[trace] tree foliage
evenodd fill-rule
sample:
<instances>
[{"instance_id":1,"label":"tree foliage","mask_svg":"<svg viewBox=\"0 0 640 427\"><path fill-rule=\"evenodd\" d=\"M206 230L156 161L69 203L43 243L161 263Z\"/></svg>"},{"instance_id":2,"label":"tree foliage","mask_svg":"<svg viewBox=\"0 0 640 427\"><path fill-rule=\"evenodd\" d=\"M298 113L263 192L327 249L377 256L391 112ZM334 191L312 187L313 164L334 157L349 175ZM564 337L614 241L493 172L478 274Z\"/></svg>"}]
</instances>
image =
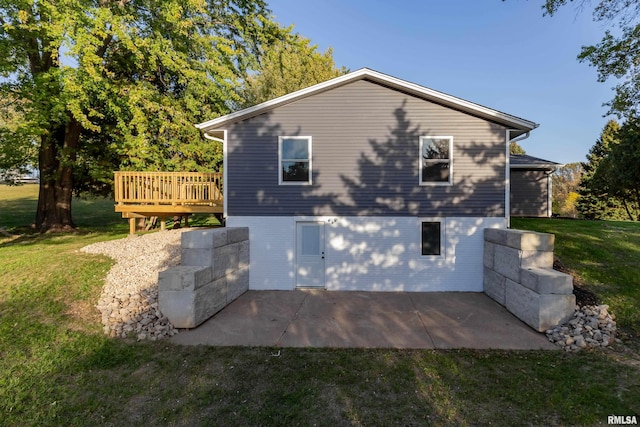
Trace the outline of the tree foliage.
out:
<instances>
[{"instance_id":1,"label":"tree foliage","mask_svg":"<svg viewBox=\"0 0 640 427\"><path fill-rule=\"evenodd\" d=\"M14 183L14 181L17 176L28 172L35 167L37 160L37 148L35 137L32 133L29 127L25 125L21 111L23 107L21 101L12 98L5 95L0 97L0 182Z\"/></svg>"},{"instance_id":2,"label":"tree foliage","mask_svg":"<svg viewBox=\"0 0 640 427\"><path fill-rule=\"evenodd\" d=\"M298 34L292 33L292 28L285 28L281 39L274 43L265 45L259 59L260 63L258 71L247 78L242 91L243 107L248 107L331 79L349 72L344 67L338 68L334 62L332 48L327 49L324 53L318 51L316 45L312 45L310 40Z\"/></svg>"},{"instance_id":3,"label":"tree foliage","mask_svg":"<svg viewBox=\"0 0 640 427\"><path fill-rule=\"evenodd\" d=\"M609 113L614 114L621 118L635 118L639 116L640 110L640 24L637 20L640 16L640 0L600 0L593 9L593 19L606 25L614 27L620 35L614 35L610 30L606 30L603 38L599 44L583 47L577 59L587 62L597 70L599 81L604 82L611 78L616 79L617 83L614 88L615 94L614 98L606 104L610 109ZM592 3L588 0L546 0L543 7L547 15L554 15L561 7L574 2L581 9L590 8Z\"/></svg>"},{"instance_id":4,"label":"tree foliage","mask_svg":"<svg viewBox=\"0 0 640 427\"><path fill-rule=\"evenodd\" d=\"M527 153L526 152L523 147L519 145L516 141L514 141L510 143L510 154L515 155L524 155Z\"/></svg>"},{"instance_id":5,"label":"tree foliage","mask_svg":"<svg viewBox=\"0 0 640 427\"><path fill-rule=\"evenodd\" d=\"M260 0L118 0L0 0L0 75L5 78L0 84L0 92L11 99L24 100L20 113L24 131L5 130L2 143L20 153L29 140L26 134L36 137L41 183L35 225L40 230L73 227L71 216L71 197L74 190L104 191L114 164L128 169L163 170L210 168L220 161L221 150L212 149L210 142L204 142L192 124L226 113L241 101L237 89L255 63L262 45L277 39L280 29L268 19L266 4Z\"/></svg>"},{"instance_id":6,"label":"tree foliage","mask_svg":"<svg viewBox=\"0 0 640 427\"><path fill-rule=\"evenodd\" d=\"M640 220L640 127L634 122L628 122L621 126L615 121L611 120L607 123L601 135L587 155L587 162L582 164L584 172L580 187L581 197L578 202L578 209L582 216L589 219L619 219Z\"/></svg>"},{"instance_id":7,"label":"tree foliage","mask_svg":"<svg viewBox=\"0 0 640 427\"><path fill-rule=\"evenodd\" d=\"M557 169L552 176L552 210L554 213L564 217L576 218L578 213L576 204L579 196L578 191L583 171L582 163L570 163Z\"/></svg>"}]
</instances>

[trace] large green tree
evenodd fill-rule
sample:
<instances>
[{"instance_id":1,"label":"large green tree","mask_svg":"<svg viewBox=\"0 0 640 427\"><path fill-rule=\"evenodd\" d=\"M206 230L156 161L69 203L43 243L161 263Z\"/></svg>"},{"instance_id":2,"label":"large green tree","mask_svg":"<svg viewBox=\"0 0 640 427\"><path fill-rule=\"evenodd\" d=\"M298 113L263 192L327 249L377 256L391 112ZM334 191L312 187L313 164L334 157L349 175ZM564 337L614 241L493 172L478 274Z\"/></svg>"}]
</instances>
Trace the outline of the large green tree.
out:
<instances>
[{"instance_id":1,"label":"large green tree","mask_svg":"<svg viewBox=\"0 0 640 427\"><path fill-rule=\"evenodd\" d=\"M588 161L582 164L584 171L579 190L581 196L577 205L578 210L583 217L590 219L620 219L639 220L640 206L640 126L634 122L627 122L621 126L616 121L610 120L603 130L601 136L590 150L587 156Z\"/></svg>"},{"instance_id":2,"label":"large green tree","mask_svg":"<svg viewBox=\"0 0 640 427\"><path fill-rule=\"evenodd\" d=\"M611 194L619 200L629 220L640 221L640 123L636 120L627 120L621 127L618 133L618 141L612 148L609 157L603 162L606 169L602 172L608 174L608 180L610 187Z\"/></svg>"},{"instance_id":3,"label":"large green tree","mask_svg":"<svg viewBox=\"0 0 640 427\"><path fill-rule=\"evenodd\" d=\"M606 165L600 168L604 160L609 156L612 146L617 143L617 133L620 127L617 121L611 119L605 126L600 137L592 147L587 155L587 162L582 163L583 173L579 189L580 198L577 204L578 211L584 218L591 219L602 219L608 216L612 212L617 210L617 202L611 196L608 190L608 185L606 179L606 175L602 172L606 169ZM595 174L599 171L598 175Z\"/></svg>"},{"instance_id":4,"label":"large green tree","mask_svg":"<svg viewBox=\"0 0 640 427\"><path fill-rule=\"evenodd\" d=\"M246 80L241 93L244 108L299 90L344 74L349 71L343 67L337 67L334 62L332 48L328 49L324 52L319 52L316 45L312 45L310 40L298 34L292 32L292 27L283 29L283 35L274 43L264 45L260 55L258 71L250 75Z\"/></svg>"},{"instance_id":5,"label":"large green tree","mask_svg":"<svg viewBox=\"0 0 640 427\"><path fill-rule=\"evenodd\" d=\"M595 45L584 46L577 59L587 62L596 68L599 81L604 82L611 78L616 80L614 99L606 104L610 107L610 113L614 114L621 118L635 118L639 116L640 110L640 21L640 0L600 0L593 6L591 0L546 0L543 7L546 14L553 15L562 7L568 4L576 4L580 10L585 9L593 9L593 20L615 29L615 34L610 30L606 30L601 42Z\"/></svg>"},{"instance_id":6,"label":"large green tree","mask_svg":"<svg viewBox=\"0 0 640 427\"><path fill-rule=\"evenodd\" d=\"M195 169L216 160L216 150L207 147L193 127L194 123L226 113L241 101L237 89L255 63L262 43L271 43L281 30L269 20L265 2L260 0L0 0L0 75L4 78L0 84L1 95L24 101L21 108L24 132L3 131L3 145L17 147L26 145L25 132L37 138L40 187L35 226L40 231L72 228L71 203L74 189L103 189L105 173L115 163L126 168Z\"/></svg>"}]
</instances>

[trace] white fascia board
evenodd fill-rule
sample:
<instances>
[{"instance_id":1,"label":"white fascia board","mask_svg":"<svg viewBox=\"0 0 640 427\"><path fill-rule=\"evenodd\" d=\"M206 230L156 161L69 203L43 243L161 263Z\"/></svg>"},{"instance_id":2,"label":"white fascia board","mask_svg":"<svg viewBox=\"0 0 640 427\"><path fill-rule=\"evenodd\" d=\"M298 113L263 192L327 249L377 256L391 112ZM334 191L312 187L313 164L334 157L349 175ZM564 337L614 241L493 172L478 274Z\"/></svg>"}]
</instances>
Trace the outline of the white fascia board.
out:
<instances>
[{"instance_id":1,"label":"white fascia board","mask_svg":"<svg viewBox=\"0 0 640 427\"><path fill-rule=\"evenodd\" d=\"M379 80L379 83L386 84L399 90L411 93L417 96L438 102L446 106L452 107L472 114L479 115L486 118L495 120L523 130L532 130L538 127L537 123L527 120L487 107L441 92L374 71L368 70L373 75L367 76L373 80Z\"/></svg>"},{"instance_id":2,"label":"white fascia board","mask_svg":"<svg viewBox=\"0 0 640 427\"><path fill-rule=\"evenodd\" d=\"M343 85L350 82L366 78L386 86L472 114L487 118L524 131L532 130L538 127L537 123L505 113L413 83L403 80L366 68L363 68L347 74L291 93L233 113L205 122L196 124L196 128L207 131L218 129L228 123L249 118L281 105L330 89Z\"/></svg>"},{"instance_id":3,"label":"white fascia board","mask_svg":"<svg viewBox=\"0 0 640 427\"><path fill-rule=\"evenodd\" d=\"M361 78L363 71L368 69L363 69L302 89L282 96L256 105L203 123L196 124L196 128L206 131L216 128L226 123L251 117L259 114L272 108L300 99L315 93L347 83Z\"/></svg>"}]
</instances>

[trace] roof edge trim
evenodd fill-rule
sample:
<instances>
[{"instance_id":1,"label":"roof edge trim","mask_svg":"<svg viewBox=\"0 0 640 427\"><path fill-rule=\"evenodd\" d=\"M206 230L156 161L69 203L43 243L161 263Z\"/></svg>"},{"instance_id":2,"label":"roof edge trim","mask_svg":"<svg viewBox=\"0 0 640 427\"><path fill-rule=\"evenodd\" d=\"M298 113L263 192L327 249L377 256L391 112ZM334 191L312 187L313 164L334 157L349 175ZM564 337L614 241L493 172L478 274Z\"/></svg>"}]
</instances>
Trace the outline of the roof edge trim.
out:
<instances>
[{"instance_id":1,"label":"roof edge trim","mask_svg":"<svg viewBox=\"0 0 640 427\"><path fill-rule=\"evenodd\" d=\"M441 92L366 68L362 68L353 72L332 79L270 100L245 109L241 110L195 125L199 129L204 131L215 130L228 123L252 117L268 110L320 92L358 80L367 79L429 100L438 102L446 106L454 108L527 131L538 127L537 123L524 119Z\"/></svg>"}]
</instances>

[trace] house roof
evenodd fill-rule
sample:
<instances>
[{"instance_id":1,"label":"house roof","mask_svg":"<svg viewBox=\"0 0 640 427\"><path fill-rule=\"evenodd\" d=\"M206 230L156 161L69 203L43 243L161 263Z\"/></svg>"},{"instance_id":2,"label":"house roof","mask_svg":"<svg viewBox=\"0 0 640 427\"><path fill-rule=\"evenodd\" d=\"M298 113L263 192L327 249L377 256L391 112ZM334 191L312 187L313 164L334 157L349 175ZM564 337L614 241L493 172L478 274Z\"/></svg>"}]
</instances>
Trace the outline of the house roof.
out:
<instances>
[{"instance_id":1,"label":"house roof","mask_svg":"<svg viewBox=\"0 0 640 427\"><path fill-rule=\"evenodd\" d=\"M514 130L511 135L515 137L535 129L539 125L534 122L527 120L456 97L366 68L358 70L306 88L282 96L242 110L219 117L196 125L197 128L207 132L224 129L228 124L253 117L280 106L359 80L366 80L383 85L402 92L455 109L502 124Z\"/></svg>"},{"instance_id":2,"label":"house roof","mask_svg":"<svg viewBox=\"0 0 640 427\"><path fill-rule=\"evenodd\" d=\"M540 169L553 170L563 166L562 164L547 160L531 156L524 154L510 154L510 168L515 169Z\"/></svg>"}]
</instances>

